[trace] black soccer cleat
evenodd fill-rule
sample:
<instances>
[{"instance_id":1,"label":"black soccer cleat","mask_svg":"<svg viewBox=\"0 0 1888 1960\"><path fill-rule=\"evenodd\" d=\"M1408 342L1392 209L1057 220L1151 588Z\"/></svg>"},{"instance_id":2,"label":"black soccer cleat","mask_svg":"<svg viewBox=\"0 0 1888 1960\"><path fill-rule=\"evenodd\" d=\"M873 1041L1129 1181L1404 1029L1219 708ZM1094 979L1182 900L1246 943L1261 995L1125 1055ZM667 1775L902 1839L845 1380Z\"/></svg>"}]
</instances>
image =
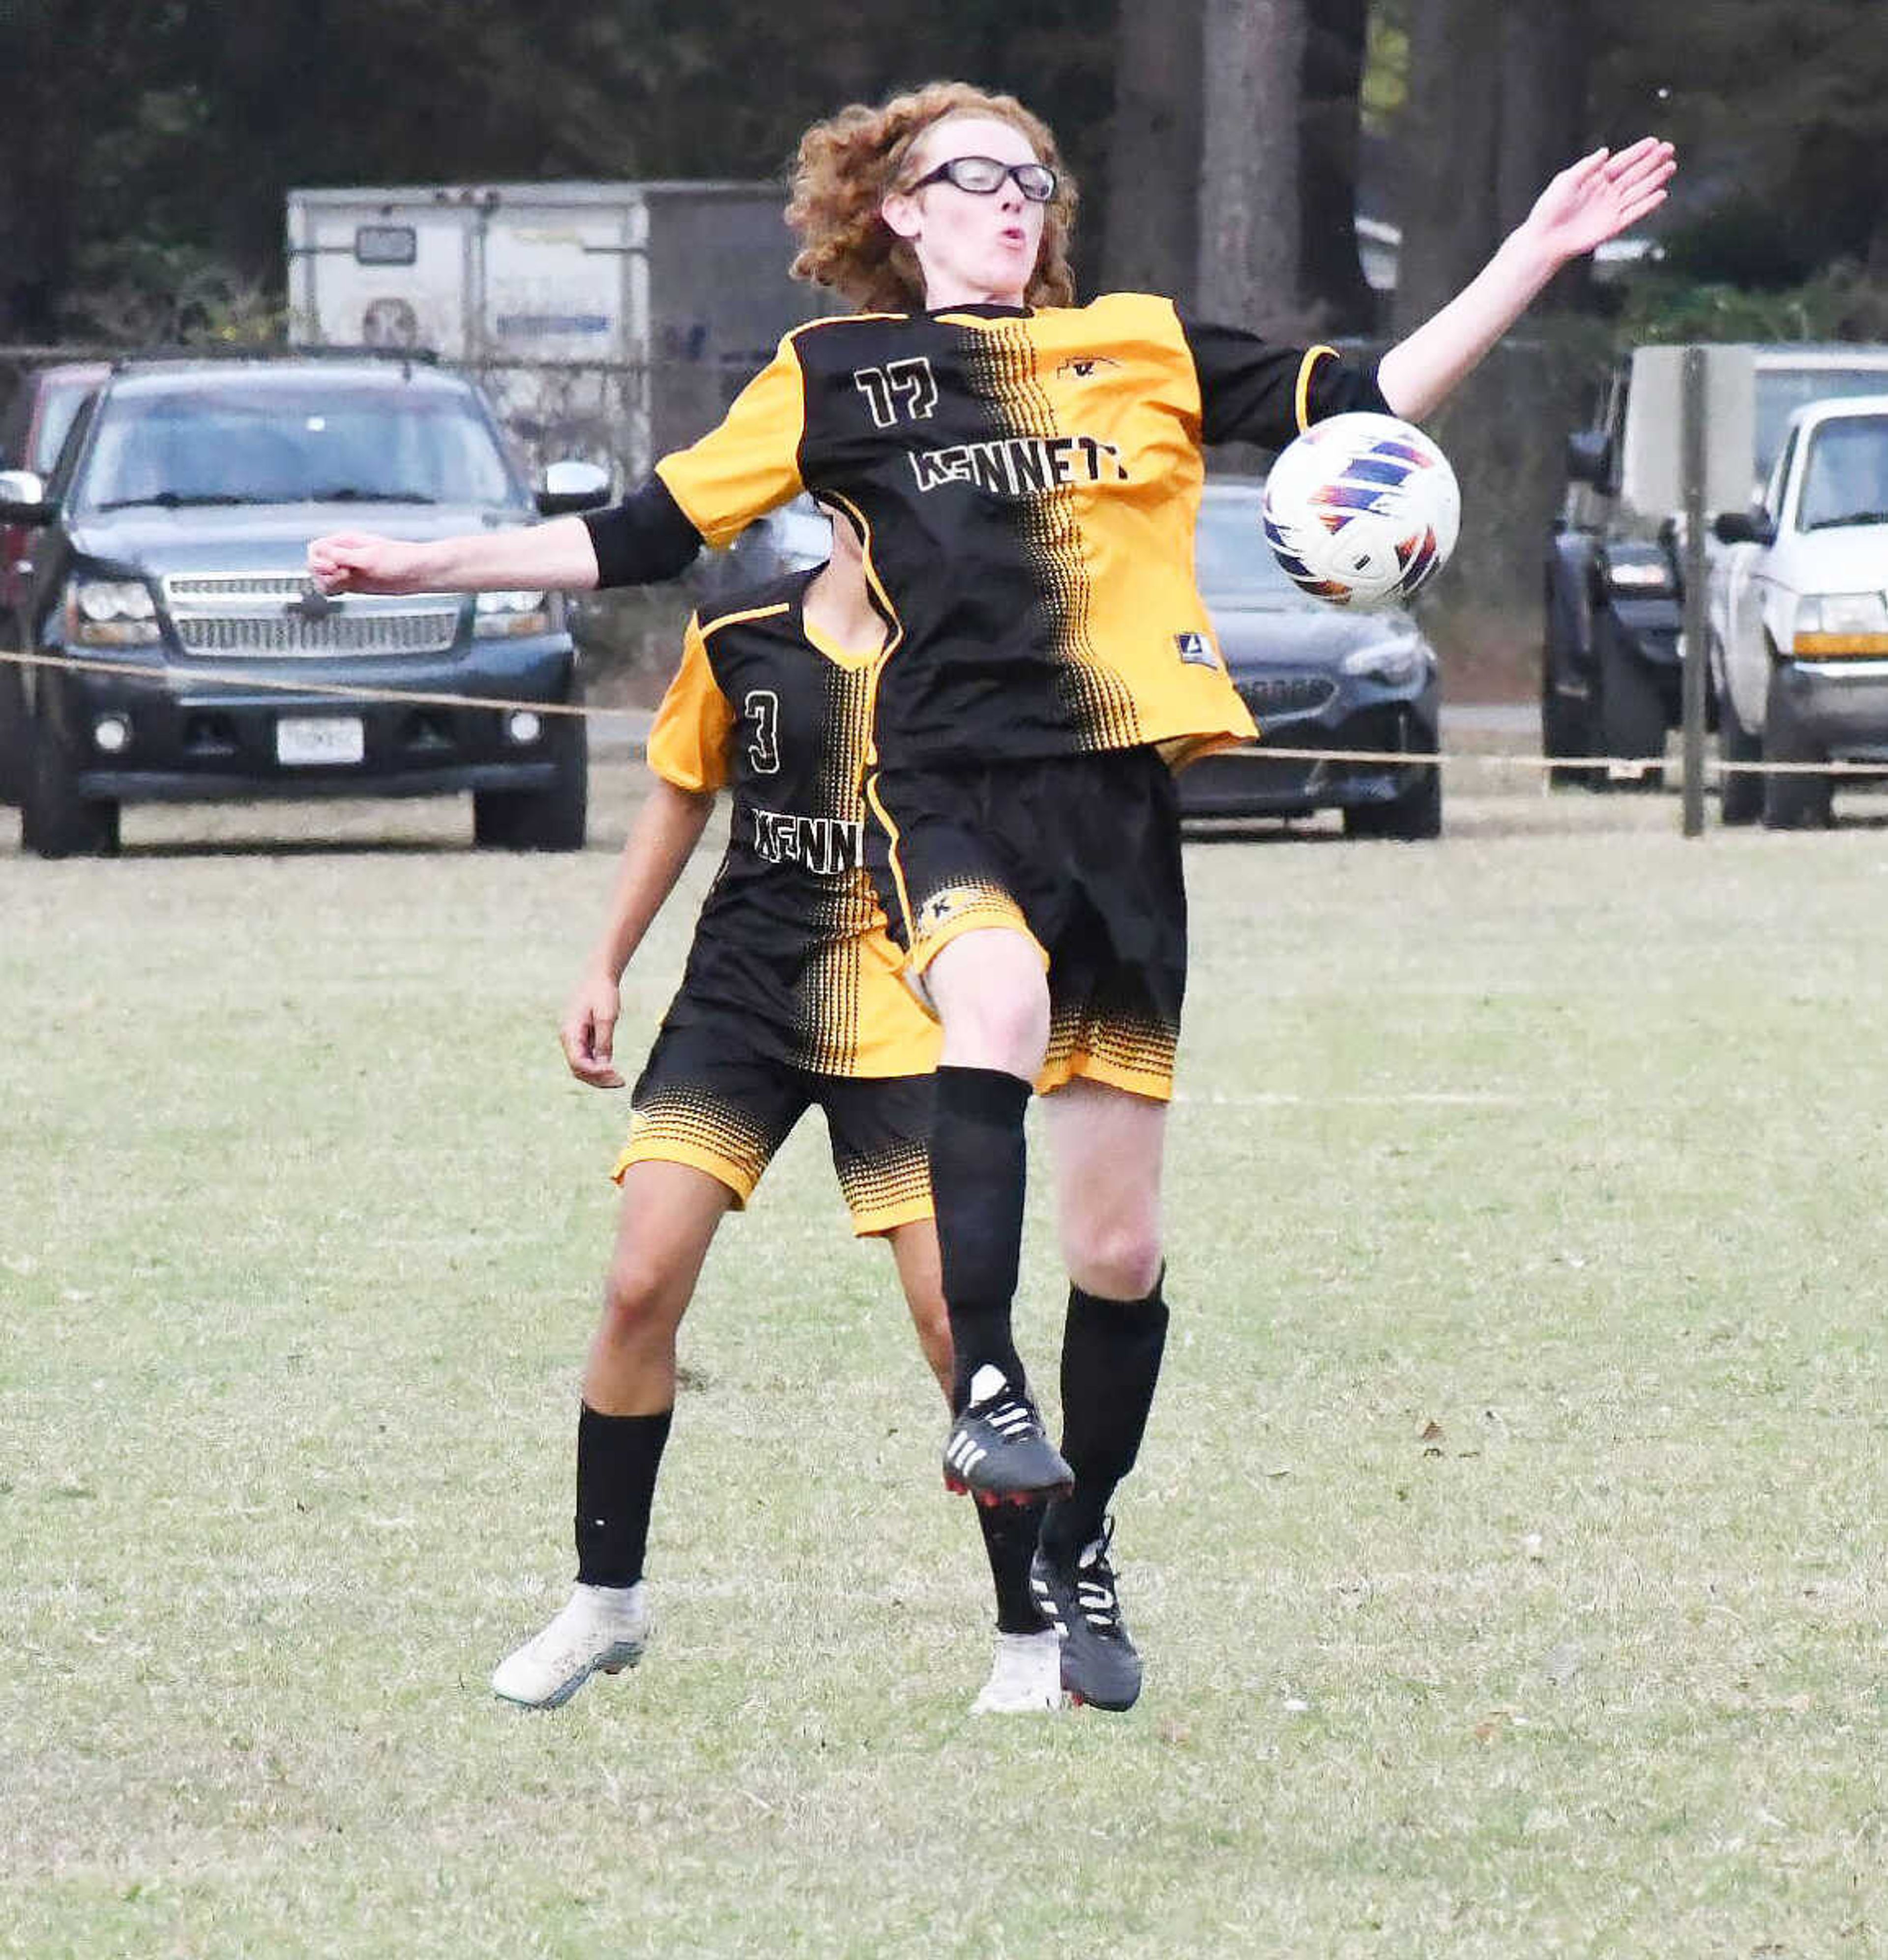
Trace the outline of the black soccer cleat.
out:
<instances>
[{"instance_id":1,"label":"black soccer cleat","mask_svg":"<svg viewBox=\"0 0 1888 1960\"><path fill-rule=\"evenodd\" d=\"M1133 1707L1142 1690L1142 1662L1121 1619L1115 1576L1108 1557L1114 1525L1110 1519L1101 1537L1066 1561L1038 1548L1031 1565L1031 1585L1038 1606L1061 1637L1061 1673L1063 1688L1075 1702L1117 1713Z\"/></svg>"},{"instance_id":2,"label":"black soccer cleat","mask_svg":"<svg viewBox=\"0 0 1888 1960\"><path fill-rule=\"evenodd\" d=\"M973 1398L956 1418L946 1442L942 1465L946 1488L956 1493L969 1492L987 1507L1007 1503L1024 1505L1041 1497L1065 1494L1073 1488L1073 1473L1065 1460L1048 1441L1035 1405L1025 1392L1016 1389L993 1365L979 1367L971 1383Z\"/></svg>"}]
</instances>

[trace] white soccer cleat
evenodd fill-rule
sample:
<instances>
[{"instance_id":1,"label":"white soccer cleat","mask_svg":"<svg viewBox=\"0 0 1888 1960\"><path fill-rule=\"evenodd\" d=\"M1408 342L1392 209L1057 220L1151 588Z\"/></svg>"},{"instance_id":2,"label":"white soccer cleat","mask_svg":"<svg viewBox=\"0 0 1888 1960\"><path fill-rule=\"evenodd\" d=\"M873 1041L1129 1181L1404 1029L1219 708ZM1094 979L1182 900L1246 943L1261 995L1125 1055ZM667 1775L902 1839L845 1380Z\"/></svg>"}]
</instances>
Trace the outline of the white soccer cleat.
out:
<instances>
[{"instance_id":1,"label":"white soccer cleat","mask_svg":"<svg viewBox=\"0 0 1888 1960\"><path fill-rule=\"evenodd\" d=\"M496 1696L525 1707L556 1708L570 1699L594 1672L615 1674L640 1661L653 1628L642 1581L628 1589L577 1585L569 1602L543 1630L507 1656L493 1673L491 1686Z\"/></svg>"},{"instance_id":2,"label":"white soccer cleat","mask_svg":"<svg viewBox=\"0 0 1888 1960\"><path fill-rule=\"evenodd\" d=\"M1065 1705L1061 1678L1061 1641L1054 1630L1033 1634L999 1634L996 1637L992 1672L971 1710L974 1715L1054 1712Z\"/></svg>"}]
</instances>

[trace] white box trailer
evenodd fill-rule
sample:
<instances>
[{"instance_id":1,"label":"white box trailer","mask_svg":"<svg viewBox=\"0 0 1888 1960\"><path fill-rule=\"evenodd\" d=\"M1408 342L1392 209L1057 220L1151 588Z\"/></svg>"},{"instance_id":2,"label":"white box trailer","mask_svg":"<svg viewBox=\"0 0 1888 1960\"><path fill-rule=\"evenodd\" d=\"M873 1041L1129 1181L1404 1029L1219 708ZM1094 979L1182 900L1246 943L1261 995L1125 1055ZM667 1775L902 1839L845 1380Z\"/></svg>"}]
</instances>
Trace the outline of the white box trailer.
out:
<instances>
[{"instance_id":1,"label":"white box trailer","mask_svg":"<svg viewBox=\"0 0 1888 1960\"><path fill-rule=\"evenodd\" d=\"M288 286L292 339L314 344L414 347L478 372L516 432L545 460L577 453L609 463L625 478L712 426L740 387L771 355L781 334L822 310L817 294L787 277L792 244L779 186L749 183L576 183L299 189L287 194Z\"/></svg>"}]
</instances>

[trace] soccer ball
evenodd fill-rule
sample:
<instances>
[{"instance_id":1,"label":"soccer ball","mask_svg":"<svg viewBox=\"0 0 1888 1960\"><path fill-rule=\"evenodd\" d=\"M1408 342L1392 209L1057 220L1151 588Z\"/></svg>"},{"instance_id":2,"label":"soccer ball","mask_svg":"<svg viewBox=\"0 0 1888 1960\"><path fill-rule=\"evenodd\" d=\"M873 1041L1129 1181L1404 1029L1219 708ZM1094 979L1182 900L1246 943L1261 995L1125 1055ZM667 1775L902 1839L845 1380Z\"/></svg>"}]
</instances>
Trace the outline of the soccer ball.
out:
<instances>
[{"instance_id":1,"label":"soccer ball","mask_svg":"<svg viewBox=\"0 0 1888 1960\"><path fill-rule=\"evenodd\" d=\"M1367 610L1407 603L1435 575L1453 549L1460 528L1460 492L1453 470L1440 448L1419 428L1394 416L1349 412L1315 423L1282 451L1267 476L1263 504L1264 534L1282 568L1304 591L1334 605Z\"/></svg>"}]
</instances>

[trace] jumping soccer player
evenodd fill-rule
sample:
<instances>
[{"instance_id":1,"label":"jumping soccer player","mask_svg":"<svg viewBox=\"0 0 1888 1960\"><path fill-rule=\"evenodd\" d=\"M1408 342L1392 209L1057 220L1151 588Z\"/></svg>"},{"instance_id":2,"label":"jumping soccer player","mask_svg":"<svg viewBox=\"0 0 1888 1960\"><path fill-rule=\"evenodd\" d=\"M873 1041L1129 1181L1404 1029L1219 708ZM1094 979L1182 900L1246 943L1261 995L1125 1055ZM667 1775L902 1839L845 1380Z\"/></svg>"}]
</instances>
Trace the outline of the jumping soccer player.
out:
<instances>
[{"instance_id":1,"label":"jumping soccer player","mask_svg":"<svg viewBox=\"0 0 1888 1960\"><path fill-rule=\"evenodd\" d=\"M701 915L683 978L633 1093L631 1131L614 1172L623 1195L604 1308L584 1371L577 1457L577 1583L563 1610L495 1671L496 1694L531 1707L561 1705L596 1671L614 1672L640 1659L650 1626L643 1571L651 1507L675 1399L675 1338L715 1232L730 1208L746 1203L771 1157L809 1106L824 1110L839 1180L857 1232L889 1243L922 1348L948 1396L952 1368L926 1163L937 1030L904 983L863 862L862 768L885 624L867 597L857 538L839 523L829 563L698 612L648 743L655 782L628 839L607 921L559 1031L567 1064L578 1079L603 1088L622 1085L612 1058L622 975L699 839L718 789L733 788L728 849ZM1060 1643L1033 1604L1028 1579L1041 1506L977 1507L997 1596L996 1655L975 1713L1048 1710L1060 1705Z\"/></svg>"},{"instance_id":2,"label":"jumping soccer player","mask_svg":"<svg viewBox=\"0 0 1888 1960\"><path fill-rule=\"evenodd\" d=\"M1670 145L1648 139L1615 155L1599 151L1559 173L1476 278L1372 369L1187 318L1164 298L1114 294L1076 307L1066 253L1076 194L1046 127L1015 100L949 83L839 113L803 138L789 215L803 243L794 269L862 310L797 329L715 428L611 511L517 531L409 546L354 534L316 541L310 565L323 589L375 591L632 583L669 577L806 485L852 517L892 630L873 707L874 768L866 784L888 920L944 1023L930 1161L955 1361L946 1477L981 1493L1049 1495L1033 1583L1064 1638L1063 1680L1085 1701L1124 1709L1139 1694L1141 1665L1121 1619L1105 1516L1114 1490L1136 1459L1162 1360L1166 1325L1160 1194L1165 1116L1185 972L1184 902L1172 767L1255 731L1225 672L1190 569L1204 445L1235 439L1276 449L1317 418L1355 408L1420 418L1439 406L1561 266L1655 209L1674 167ZM1025 1182L1022 1118L1033 1083L1061 1057L1067 1078L1044 1099L1070 1292L1062 1358L1063 1447L1048 1443L1010 1333Z\"/></svg>"}]
</instances>

